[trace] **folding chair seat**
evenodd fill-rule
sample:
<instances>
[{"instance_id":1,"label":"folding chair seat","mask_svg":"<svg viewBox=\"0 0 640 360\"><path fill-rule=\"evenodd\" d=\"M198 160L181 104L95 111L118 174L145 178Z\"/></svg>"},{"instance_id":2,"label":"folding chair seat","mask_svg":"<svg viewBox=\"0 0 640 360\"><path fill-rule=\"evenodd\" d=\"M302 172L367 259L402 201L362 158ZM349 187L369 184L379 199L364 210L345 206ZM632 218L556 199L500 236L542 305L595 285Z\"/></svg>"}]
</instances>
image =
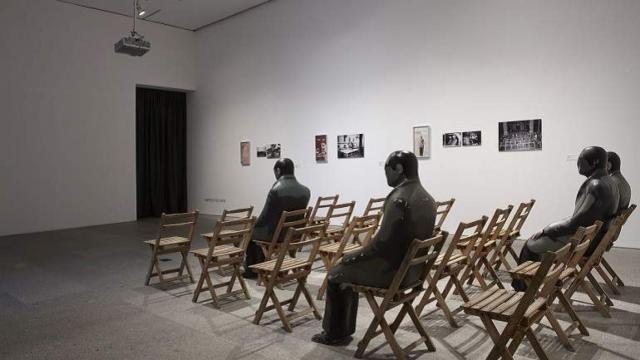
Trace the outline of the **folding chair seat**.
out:
<instances>
[{"instance_id":1,"label":"folding chair seat","mask_svg":"<svg viewBox=\"0 0 640 360\"><path fill-rule=\"evenodd\" d=\"M436 220L434 229L434 233L442 230L442 227L452 207L455 202L455 198L451 198L450 200L441 202L439 201L436 202Z\"/></svg>"},{"instance_id":2,"label":"folding chair seat","mask_svg":"<svg viewBox=\"0 0 640 360\"><path fill-rule=\"evenodd\" d=\"M327 216L332 206L334 206L338 203L339 195L337 194L333 196L318 197L310 216L310 220L309 224L312 225L319 224L327 221Z\"/></svg>"},{"instance_id":3,"label":"folding chair seat","mask_svg":"<svg viewBox=\"0 0 640 360\"><path fill-rule=\"evenodd\" d=\"M601 274L605 272L601 266L601 260L605 251L629 216L634 211L635 207L631 207L626 209L609 221L608 228L598 244L592 254L581 259L578 265L580 269L570 285L564 293L565 296L570 302L573 295L578 288L585 292L599 312L605 317L610 318L610 307L613 303L609 296L597 281L592 272L594 270Z\"/></svg>"},{"instance_id":4,"label":"folding chair seat","mask_svg":"<svg viewBox=\"0 0 640 360\"><path fill-rule=\"evenodd\" d=\"M606 259L603 254L603 256L601 259L601 264L604 271L600 273L600 275L608 286L609 286L613 293L620 296L620 292L616 287L624 287L625 285L623 281ZM625 225L627 220L636 207L637 205L633 204L627 209L631 209L626 217L625 221L622 225L622 227ZM620 235L616 233L616 239ZM611 244L607 250L608 252L611 247Z\"/></svg>"},{"instance_id":5,"label":"folding chair seat","mask_svg":"<svg viewBox=\"0 0 640 360\"><path fill-rule=\"evenodd\" d=\"M191 301L197 302L200 293L209 291L214 306L219 307L218 301L223 298L243 294L247 299L251 299L240 269L245 257L245 252L252 235L256 220L254 216L235 220L217 221L211 236L207 238L208 247L189 251L197 258L201 268L201 273ZM210 268L220 267L226 266L232 269L230 280L214 284L211 275ZM215 290L222 287L226 288L224 294L217 294ZM236 279L239 283L241 288L233 291Z\"/></svg>"},{"instance_id":6,"label":"folding chair seat","mask_svg":"<svg viewBox=\"0 0 640 360\"><path fill-rule=\"evenodd\" d=\"M359 217L354 217L349 224L340 241L336 243L330 243L321 245L318 251L326 271L326 275L317 295L317 300L322 300L328 284L327 277L330 271L341 259L343 255L362 248L362 246L366 245L373 235L378 225L380 214Z\"/></svg>"},{"instance_id":7,"label":"folding chair seat","mask_svg":"<svg viewBox=\"0 0 640 360\"><path fill-rule=\"evenodd\" d=\"M286 332L292 332L291 321L312 313L319 320L321 316L306 286L307 278L310 272L320 244L323 239L325 224L319 224L300 228L289 228L284 241L278 250L276 258L249 267L254 271L264 280L266 289L254 319L254 324L259 324L264 312L272 310L276 310ZM279 301L275 288L279 285L294 280L297 284L293 297L284 301ZM310 247L309 255L305 259L286 257L290 251L305 248ZM309 307L297 312L293 312L301 294L305 297ZM291 314L286 314L283 308L286 304ZM266 306L271 299L272 305Z\"/></svg>"},{"instance_id":8,"label":"folding chair seat","mask_svg":"<svg viewBox=\"0 0 640 360\"><path fill-rule=\"evenodd\" d=\"M440 234L432 238L423 240L414 239L389 287L385 289L353 284L346 284L354 290L364 295L372 309L374 316L363 338L359 343L355 354L356 358L362 358L371 340L383 333L397 359L406 359L405 353L424 343L429 351L435 351L435 347L425 329L421 323L412 304L415 298L419 296L424 290L422 286L428 273L432 268L444 244L445 234ZM405 348L401 348L394 335L407 314L409 315L420 338ZM419 280L411 284L403 284L406 275L410 268L416 266L423 267ZM398 306L402 306L394 321L390 325L384 317L388 311ZM375 297L382 298L380 304L376 301Z\"/></svg>"},{"instance_id":9,"label":"folding chair seat","mask_svg":"<svg viewBox=\"0 0 640 360\"><path fill-rule=\"evenodd\" d=\"M490 264L488 256L496 247L496 241L506 222L514 206L510 205L504 209L496 209L483 234L479 241L469 242L471 241L464 241L457 244L458 249L470 258L468 266L465 268L461 278L463 284L466 280L470 286L475 278L478 282L483 290L493 285L504 288L498 276ZM491 283L487 284L481 271L483 265L492 279Z\"/></svg>"},{"instance_id":10,"label":"folding chair seat","mask_svg":"<svg viewBox=\"0 0 640 360\"><path fill-rule=\"evenodd\" d=\"M513 247L513 242L520 236L520 232L531 211L532 208L535 203L535 199L531 199L529 202L520 204L506 229L502 230L498 238L496 249L491 257L490 263L493 265L495 270L498 270L503 264L508 271L512 268L507 259L507 255L510 255L516 264L518 260L518 256Z\"/></svg>"},{"instance_id":11,"label":"folding chair seat","mask_svg":"<svg viewBox=\"0 0 640 360\"><path fill-rule=\"evenodd\" d=\"M471 297L469 301L462 306L464 312L470 315L479 316L495 345L487 357L490 360L501 358L510 360L525 336L527 337L538 357L542 359L548 359L545 353L531 328L533 324L537 324L545 315L550 313L550 302L554 288L563 269L570 250L570 245L566 245L554 253L548 252L544 254L541 264L530 282L526 292L519 292L498 288L491 288ZM501 334L495 326L494 321L499 321L507 323Z\"/></svg>"},{"instance_id":12,"label":"folding chair seat","mask_svg":"<svg viewBox=\"0 0 640 360\"><path fill-rule=\"evenodd\" d=\"M156 239L143 241L150 246L152 256L145 280L145 285L149 285L151 277L158 277L161 285L163 285L167 282L188 277L192 283L194 282L191 270L188 263L187 256L189 251L199 212L197 210L188 213L168 214L163 213L161 216L158 235ZM162 270L160 266L159 255L181 254L181 262L178 268ZM170 273L178 273L174 278L167 279L163 276ZM188 275L183 275L185 268Z\"/></svg>"},{"instance_id":13,"label":"folding chair seat","mask_svg":"<svg viewBox=\"0 0 640 360\"><path fill-rule=\"evenodd\" d=\"M576 328L584 335L588 336L589 332L580 319L568 300L563 293L563 287L576 276L576 267L586 251L591 241L597 234L603 222L597 221L595 224L586 228L583 227L579 228L570 241L570 255L565 263L565 267L560 274L553 290L549 303L552 304L556 297L558 298L561 306L571 316L571 324L567 329L562 329L552 313L547 314L547 318L562 342L569 351L576 351L569 342L568 335ZM509 271L511 278L524 280L527 284L531 282L538 270L541 264L540 262L527 261L519 265L515 268Z\"/></svg>"},{"instance_id":14,"label":"folding chair seat","mask_svg":"<svg viewBox=\"0 0 640 360\"><path fill-rule=\"evenodd\" d=\"M453 285L465 302L468 301L467 295L458 277L460 272L468 263L468 256L457 250L457 244L463 241L469 243L474 243L483 236L483 229L488 219L485 215L482 219L467 223L461 222L458 227L445 253L438 256L434 264L435 275L431 276L428 273L426 278L427 288L416 309L417 314L421 315L425 306L431 302L436 301L439 307L443 312L447 318L451 326L458 327L451 311L446 303L446 298ZM449 279L442 294L437 285L439 281L447 278ZM449 233L442 231L446 239Z\"/></svg>"}]
</instances>

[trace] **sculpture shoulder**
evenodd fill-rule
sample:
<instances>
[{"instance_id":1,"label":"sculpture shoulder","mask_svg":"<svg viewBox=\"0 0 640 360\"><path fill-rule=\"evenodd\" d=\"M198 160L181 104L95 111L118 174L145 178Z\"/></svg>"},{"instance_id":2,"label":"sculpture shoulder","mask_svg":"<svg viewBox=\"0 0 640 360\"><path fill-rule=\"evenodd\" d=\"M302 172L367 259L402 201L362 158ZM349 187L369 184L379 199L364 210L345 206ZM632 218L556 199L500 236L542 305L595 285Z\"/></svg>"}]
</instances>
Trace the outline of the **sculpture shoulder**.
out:
<instances>
[{"instance_id":1,"label":"sculpture shoulder","mask_svg":"<svg viewBox=\"0 0 640 360\"><path fill-rule=\"evenodd\" d=\"M610 176L606 176L601 178L589 180L586 187L586 191L588 194L592 194L598 197L603 196L608 196L613 195L616 190L617 190L615 182Z\"/></svg>"}]
</instances>

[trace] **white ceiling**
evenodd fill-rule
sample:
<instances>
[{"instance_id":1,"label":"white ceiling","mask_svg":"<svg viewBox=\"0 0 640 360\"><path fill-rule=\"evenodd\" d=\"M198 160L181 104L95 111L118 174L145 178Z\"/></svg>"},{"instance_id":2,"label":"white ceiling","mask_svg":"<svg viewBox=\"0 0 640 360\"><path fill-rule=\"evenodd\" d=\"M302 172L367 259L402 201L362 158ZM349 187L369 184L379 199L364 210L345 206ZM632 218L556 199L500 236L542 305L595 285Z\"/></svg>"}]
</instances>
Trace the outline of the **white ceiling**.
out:
<instances>
[{"instance_id":1,"label":"white ceiling","mask_svg":"<svg viewBox=\"0 0 640 360\"><path fill-rule=\"evenodd\" d=\"M194 30L267 2L272 0L140 0L140 4L144 6L147 12L142 18L146 20L165 24L190 30ZM133 15L134 0L58 0L58 1L129 16Z\"/></svg>"}]
</instances>

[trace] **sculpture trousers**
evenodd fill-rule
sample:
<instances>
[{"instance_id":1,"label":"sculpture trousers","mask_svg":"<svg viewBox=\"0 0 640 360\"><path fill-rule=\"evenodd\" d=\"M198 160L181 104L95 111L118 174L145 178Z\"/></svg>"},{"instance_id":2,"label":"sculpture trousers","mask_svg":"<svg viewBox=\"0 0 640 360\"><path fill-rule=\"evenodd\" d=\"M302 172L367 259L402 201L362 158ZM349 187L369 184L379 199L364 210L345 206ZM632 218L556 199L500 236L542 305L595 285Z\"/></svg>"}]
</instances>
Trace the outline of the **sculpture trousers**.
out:
<instances>
[{"instance_id":1,"label":"sculpture trousers","mask_svg":"<svg viewBox=\"0 0 640 360\"><path fill-rule=\"evenodd\" d=\"M527 261L540 262L544 252L557 250L564 246L570 238L566 236L562 236L556 239L548 237L544 237L534 240L527 240L521 251L517 264L521 264ZM512 287L517 291L526 291L527 287L525 281L517 278L512 281Z\"/></svg>"},{"instance_id":2,"label":"sculpture trousers","mask_svg":"<svg viewBox=\"0 0 640 360\"><path fill-rule=\"evenodd\" d=\"M329 280L327 290L326 296L325 313L323 319L323 328L328 337L336 339L348 336L355 332L356 321L359 297L357 292L353 291L350 287L346 288L341 288L341 283Z\"/></svg>"},{"instance_id":3,"label":"sculpture trousers","mask_svg":"<svg viewBox=\"0 0 640 360\"><path fill-rule=\"evenodd\" d=\"M247 247L244 266L245 274L251 276L256 274L248 267L250 266L265 261L264 255L262 251L258 245L251 239Z\"/></svg>"}]
</instances>

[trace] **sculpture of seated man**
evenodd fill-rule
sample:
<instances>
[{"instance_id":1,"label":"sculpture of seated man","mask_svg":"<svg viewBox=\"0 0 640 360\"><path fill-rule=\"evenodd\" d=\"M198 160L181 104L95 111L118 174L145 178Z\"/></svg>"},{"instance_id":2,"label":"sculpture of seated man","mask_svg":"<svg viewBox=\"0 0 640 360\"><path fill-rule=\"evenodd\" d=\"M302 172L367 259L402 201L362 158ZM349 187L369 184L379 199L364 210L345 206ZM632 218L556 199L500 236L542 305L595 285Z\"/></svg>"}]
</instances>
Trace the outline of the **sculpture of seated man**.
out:
<instances>
[{"instance_id":1,"label":"sculpture of seated man","mask_svg":"<svg viewBox=\"0 0 640 360\"><path fill-rule=\"evenodd\" d=\"M413 239L426 239L433 235L436 213L435 201L423 187L418 176L418 163L415 155L407 151L397 151L390 154L385 164L385 171L388 185L394 188L386 198L384 206L384 216L377 233L364 248L345 255L340 263L330 270L328 277L328 287L322 333L314 335L312 341L328 345L344 345L350 341L355 328L358 305L358 294L344 284L351 283L361 285L384 288L390 285ZM421 269L413 267L404 281L414 281L419 277Z\"/></svg>"},{"instance_id":2,"label":"sculpture of seated man","mask_svg":"<svg viewBox=\"0 0 640 360\"><path fill-rule=\"evenodd\" d=\"M566 244L579 227L584 227L592 225L598 220L606 223L615 215L618 208L618 196L617 188L613 180L607 173L607 153L602 147L592 146L584 149L579 156L577 163L579 173L587 178L580 188L576 198L573 215L563 220L551 224L534 234L526 243L521 252L518 263L522 263L526 261L539 261L545 252L558 250ZM606 231L605 226L593 240L589 248L593 251ZM515 290L523 291L527 288L523 281L513 280L512 285Z\"/></svg>"},{"instance_id":3,"label":"sculpture of seated man","mask_svg":"<svg viewBox=\"0 0 640 360\"><path fill-rule=\"evenodd\" d=\"M264 207L256 222L253 234L253 239L264 241L270 241L279 221L283 211L290 211L304 209L308 206L310 195L310 190L305 186L299 183L294 176L294 164L292 160L285 158L277 161L274 166L274 173L277 180L269 191ZM244 278L255 278L257 275L248 267L264 261L264 255L259 247L254 241L249 242L246 252Z\"/></svg>"}]
</instances>

